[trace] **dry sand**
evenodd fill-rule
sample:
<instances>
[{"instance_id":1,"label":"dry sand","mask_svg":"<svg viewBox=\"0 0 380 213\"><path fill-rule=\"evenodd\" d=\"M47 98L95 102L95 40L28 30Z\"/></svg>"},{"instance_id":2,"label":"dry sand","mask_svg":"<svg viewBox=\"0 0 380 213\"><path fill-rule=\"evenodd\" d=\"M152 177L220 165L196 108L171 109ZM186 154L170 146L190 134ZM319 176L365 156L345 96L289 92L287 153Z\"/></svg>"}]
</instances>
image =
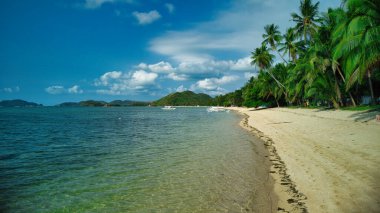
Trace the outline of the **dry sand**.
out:
<instances>
[{"instance_id":1,"label":"dry sand","mask_svg":"<svg viewBox=\"0 0 380 213\"><path fill-rule=\"evenodd\" d=\"M253 132L265 141L266 145L271 154L267 157L272 161L271 173L275 181L274 190L278 197L278 212L380 212L380 122L375 121L375 115L380 113L376 112L369 113L346 111L278 108L261 110L255 110L244 108L233 108L236 110L249 116L245 123L252 128Z\"/></svg>"}]
</instances>

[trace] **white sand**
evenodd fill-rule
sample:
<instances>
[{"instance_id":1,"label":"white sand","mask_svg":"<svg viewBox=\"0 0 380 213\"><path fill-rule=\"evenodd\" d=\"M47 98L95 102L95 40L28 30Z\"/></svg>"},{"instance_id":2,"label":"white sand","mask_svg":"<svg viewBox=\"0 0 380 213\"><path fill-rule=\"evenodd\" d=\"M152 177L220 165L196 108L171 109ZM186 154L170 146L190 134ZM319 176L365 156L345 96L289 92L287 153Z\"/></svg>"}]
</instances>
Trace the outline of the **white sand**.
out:
<instances>
[{"instance_id":1,"label":"white sand","mask_svg":"<svg viewBox=\"0 0 380 213\"><path fill-rule=\"evenodd\" d=\"M276 160L274 155L270 156L274 164L272 173L275 180L275 192L279 197L278 208L293 212L300 212L303 202L309 212L380 212L380 122L375 121L375 114L380 114L379 112L366 113L360 112L330 110L326 111L303 109L296 109L278 108L253 111L245 108L233 108L249 116L248 125L258 130L264 140L272 142L280 159ZM286 165L286 175L290 175L290 180L280 174L284 169L274 167L281 167L278 162ZM292 181L291 187L286 183Z\"/></svg>"}]
</instances>

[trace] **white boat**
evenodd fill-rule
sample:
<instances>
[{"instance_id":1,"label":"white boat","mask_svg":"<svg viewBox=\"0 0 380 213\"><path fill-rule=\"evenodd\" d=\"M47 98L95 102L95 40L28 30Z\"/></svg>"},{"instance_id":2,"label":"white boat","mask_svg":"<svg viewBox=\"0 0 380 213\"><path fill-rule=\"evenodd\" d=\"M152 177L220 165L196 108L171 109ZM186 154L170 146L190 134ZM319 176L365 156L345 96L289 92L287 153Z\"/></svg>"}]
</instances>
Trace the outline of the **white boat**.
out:
<instances>
[{"instance_id":1,"label":"white boat","mask_svg":"<svg viewBox=\"0 0 380 213\"><path fill-rule=\"evenodd\" d=\"M228 111L223 107L215 107L214 106L207 108L207 111L210 112L221 112Z\"/></svg>"},{"instance_id":2,"label":"white boat","mask_svg":"<svg viewBox=\"0 0 380 213\"><path fill-rule=\"evenodd\" d=\"M177 108L170 106L164 106L164 107L160 109L164 110L174 110Z\"/></svg>"}]
</instances>

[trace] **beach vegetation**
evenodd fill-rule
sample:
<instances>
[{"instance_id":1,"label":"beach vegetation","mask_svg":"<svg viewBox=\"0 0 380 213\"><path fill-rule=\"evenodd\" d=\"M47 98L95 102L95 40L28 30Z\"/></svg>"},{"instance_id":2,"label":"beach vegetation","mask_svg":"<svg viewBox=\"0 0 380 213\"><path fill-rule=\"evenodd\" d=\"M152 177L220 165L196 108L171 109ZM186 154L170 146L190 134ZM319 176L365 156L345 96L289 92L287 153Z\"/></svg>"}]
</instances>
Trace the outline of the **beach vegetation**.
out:
<instances>
[{"instance_id":1,"label":"beach vegetation","mask_svg":"<svg viewBox=\"0 0 380 213\"><path fill-rule=\"evenodd\" d=\"M258 69L258 74L250 79L239 91L218 96L214 99L217 105L240 105L250 107L256 107L261 105L274 106L319 107L328 107L350 109L362 109L358 105L374 105L379 102L380 90L380 0L343 0L340 8L330 8L324 12L319 12L319 3L311 0L301 0L298 11L291 13L290 17L294 25L281 34L279 25L269 24L264 27L261 46L255 48L251 55L251 64ZM276 63L274 54L279 55L282 60ZM241 94L240 98L235 96Z\"/></svg>"}]
</instances>

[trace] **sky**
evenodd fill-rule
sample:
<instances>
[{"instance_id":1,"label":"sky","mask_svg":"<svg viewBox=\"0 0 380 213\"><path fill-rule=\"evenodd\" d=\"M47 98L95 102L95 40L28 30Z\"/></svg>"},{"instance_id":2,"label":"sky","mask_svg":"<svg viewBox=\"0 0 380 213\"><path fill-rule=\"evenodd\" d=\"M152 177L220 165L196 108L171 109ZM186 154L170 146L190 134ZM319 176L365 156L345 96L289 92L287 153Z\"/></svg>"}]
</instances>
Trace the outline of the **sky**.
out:
<instances>
[{"instance_id":1,"label":"sky","mask_svg":"<svg viewBox=\"0 0 380 213\"><path fill-rule=\"evenodd\" d=\"M208 94L213 96L230 92L242 87L252 75L258 74L257 68L250 65L250 53L261 44L265 25L273 23L280 26L281 33L294 25L290 17L290 12L298 12L299 0L120 0L0 0L0 100L21 99L49 105L53 105L68 101L95 100L132 100L149 101L156 100L172 92L189 90ZM340 0L320 0L320 11L325 12L330 7L340 7Z\"/></svg>"}]
</instances>

